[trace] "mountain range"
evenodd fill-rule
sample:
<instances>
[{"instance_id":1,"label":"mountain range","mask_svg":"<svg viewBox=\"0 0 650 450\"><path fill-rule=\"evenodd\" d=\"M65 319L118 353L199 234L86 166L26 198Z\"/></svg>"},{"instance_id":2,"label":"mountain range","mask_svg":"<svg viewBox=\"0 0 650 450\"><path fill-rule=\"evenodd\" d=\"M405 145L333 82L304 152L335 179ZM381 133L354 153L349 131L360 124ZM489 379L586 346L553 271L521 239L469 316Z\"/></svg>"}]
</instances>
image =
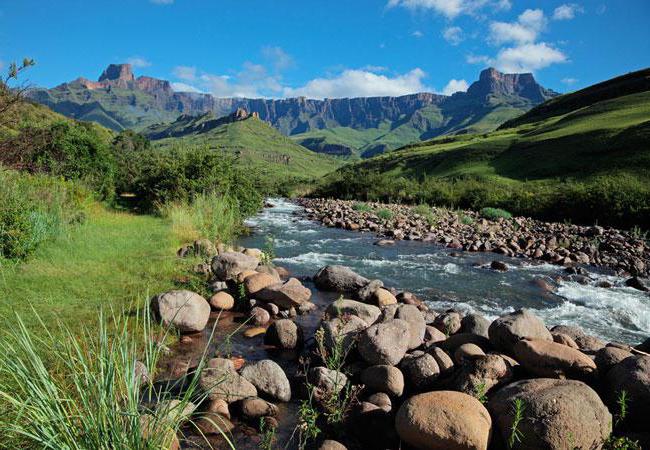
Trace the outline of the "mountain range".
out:
<instances>
[{"instance_id":1,"label":"mountain range","mask_svg":"<svg viewBox=\"0 0 650 450\"><path fill-rule=\"evenodd\" d=\"M115 130L130 129L141 131L154 124L174 121L181 115L197 116L212 112L216 117L229 115L239 109L253 113L298 143L314 151L349 157L370 156L411 143L446 134L490 131L558 94L539 85L531 74L505 74L491 68L482 71L478 80L472 84L466 92L459 92L449 96L426 92L396 97L368 97L327 99L319 100L302 97L282 99L217 98L209 94L174 91L169 81L143 76L135 77L130 64L110 64L96 82L82 77L50 89L36 88L29 92L30 98L66 116L80 120L93 121Z\"/></svg>"}]
</instances>

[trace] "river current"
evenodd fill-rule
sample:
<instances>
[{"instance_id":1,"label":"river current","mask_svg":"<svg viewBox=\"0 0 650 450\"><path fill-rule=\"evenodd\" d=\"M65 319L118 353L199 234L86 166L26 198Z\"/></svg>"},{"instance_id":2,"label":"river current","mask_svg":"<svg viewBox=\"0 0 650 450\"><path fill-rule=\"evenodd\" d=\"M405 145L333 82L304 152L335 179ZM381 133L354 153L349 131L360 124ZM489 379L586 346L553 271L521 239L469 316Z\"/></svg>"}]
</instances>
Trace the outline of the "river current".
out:
<instances>
[{"instance_id":1,"label":"river current","mask_svg":"<svg viewBox=\"0 0 650 450\"><path fill-rule=\"evenodd\" d=\"M302 207L284 199L270 199L275 208L267 208L247 222L253 233L239 241L245 247L263 248L268 235L275 240L276 264L286 267L295 277L313 276L321 267L331 264L346 265L369 279L381 279L386 286L415 293L437 311L453 308L464 312L471 311L479 312L490 319L522 307L528 308L544 319L548 326L560 324L579 325L588 332L606 341L615 341L636 344L650 336L650 297L623 284L624 280L593 268L588 268L592 281L588 284L559 280L565 273L562 267L518 258L510 258L491 253L458 252L436 244L411 241L398 241L394 246L382 247L373 244L379 239L376 235L326 227L298 216ZM496 272L488 268L492 260L504 261L510 269L505 272ZM553 292L547 292L536 279L541 279L557 287ZM612 288L595 287L596 282L606 280L613 284Z\"/></svg>"}]
</instances>

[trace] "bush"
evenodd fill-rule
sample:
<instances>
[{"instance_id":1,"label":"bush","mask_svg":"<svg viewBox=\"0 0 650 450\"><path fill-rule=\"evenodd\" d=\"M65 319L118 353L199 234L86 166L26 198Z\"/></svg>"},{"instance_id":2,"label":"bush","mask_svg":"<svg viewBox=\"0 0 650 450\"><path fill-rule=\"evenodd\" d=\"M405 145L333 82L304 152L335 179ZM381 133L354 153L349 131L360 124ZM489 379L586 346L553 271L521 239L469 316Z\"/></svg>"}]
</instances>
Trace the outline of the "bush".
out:
<instances>
[{"instance_id":1,"label":"bush","mask_svg":"<svg viewBox=\"0 0 650 450\"><path fill-rule=\"evenodd\" d=\"M26 257L31 253L43 242L58 235L69 225L83 221L87 204L91 197L90 193L78 184L43 175L28 175L0 168L0 235L0 259L13 259Z\"/></svg>"},{"instance_id":2,"label":"bush","mask_svg":"<svg viewBox=\"0 0 650 450\"><path fill-rule=\"evenodd\" d=\"M393 217L393 213L391 210L384 208L380 209L376 212L377 217L383 220L389 220Z\"/></svg>"},{"instance_id":3,"label":"bush","mask_svg":"<svg viewBox=\"0 0 650 450\"><path fill-rule=\"evenodd\" d=\"M491 220L497 220L498 218L511 219L513 215L507 211L503 209L497 208L487 207L481 209L480 213L483 218Z\"/></svg>"},{"instance_id":4,"label":"bush","mask_svg":"<svg viewBox=\"0 0 650 450\"><path fill-rule=\"evenodd\" d=\"M371 212L372 208L366 203L360 202L355 202L352 207L355 211L362 212Z\"/></svg>"}]
</instances>

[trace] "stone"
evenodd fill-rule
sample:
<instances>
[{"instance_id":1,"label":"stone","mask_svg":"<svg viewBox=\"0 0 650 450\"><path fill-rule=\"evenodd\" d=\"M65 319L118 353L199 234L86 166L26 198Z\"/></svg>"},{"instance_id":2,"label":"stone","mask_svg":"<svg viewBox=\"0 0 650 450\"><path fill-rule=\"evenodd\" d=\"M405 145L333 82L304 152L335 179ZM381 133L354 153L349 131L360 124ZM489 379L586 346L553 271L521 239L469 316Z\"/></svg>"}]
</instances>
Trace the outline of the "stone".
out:
<instances>
[{"instance_id":1,"label":"stone","mask_svg":"<svg viewBox=\"0 0 650 450\"><path fill-rule=\"evenodd\" d=\"M488 408L503 439L507 441L511 434L514 417L514 403L519 400L523 402L523 418L518 424L520 442L517 444L517 448L532 450L565 449L599 449L612 431L612 416L595 391L581 381L539 378L520 381L507 385L496 392L488 404Z\"/></svg>"},{"instance_id":2,"label":"stone","mask_svg":"<svg viewBox=\"0 0 650 450\"><path fill-rule=\"evenodd\" d=\"M244 280L244 285L247 296L253 297L261 291L266 288L279 282L279 279L274 278L273 276L266 273L261 273L257 272L249 276Z\"/></svg>"},{"instance_id":3,"label":"stone","mask_svg":"<svg viewBox=\"0 0 650 450\"><path fill-rule=\"evenodd\" d=\"M595 355L595 362L600 374L606 374L611 368L632 355L630 351L620 348L607 346L597 351Z\"/></svg>"},{"instance_id":4,"label":"stone","mask_svg":"<svg viewBox=\"0 0 650 450\"><path fill-rule=\"evenodd\" d=\"M387 393L381 392L377 392L370 395L366 400L366 401L375 405L387 412L390 412L392 409L392 402L390 398ZM392 367L391 365L387 367Z\"/></svg>"},{"instance_id":5,"label":"stone","mask_svg":"<svg viewBox=\"0 0 650 450\"><path fill-rule=\"evenodd\" d=\"M324 345L326 350L329 354L333 354L338 351L342 351L344 355L348 355L356 345L357 338L360 333L369 326L363 320L356 316L351 315L324 321L320 324L324 334Z\"/></svg>"},{"instance_id":6,"label":"stone","mask_svg":"<svg viewBox=\"0 0 650 450\"><path fill-rule=\"evenodd\" d=\"M489 354L466 361L463 365L460 372L456 376L454 380L454 389L476 397L483 396L489 392L492 388L505 384L511 381L513 377L512 365L499 355Z\"/></svg>"},{"instance_id":7,"label":"stone","mask_svg":"<svg viewBox=\"0 0 650 450\"><path fill-rule=\"evenodd\" d=\"M394 397L400 397L403 393L405 382L403 374L398 368L388 365L375 365L364 369L361 373L361 381L370 391L377 392L381 392Z\"/></svg>"},{"instance_id":8,"label":"stone","mask_svg":"<svg viewBox=\"0 0 650 450\"><path fill-rule=\"evenodd\" d=\"M262 334L266 334L266 328L262 327L252 327L247 329L243 332L243 336L248 338L252 338Z\"/></svg>"},{"instance_id":9,"label":"stone","mask_svg":"<svg viewBox=\"0 0 650 450\"><path fill-rule=\"evenodd\" d=\"M272 345L282 349L294 349L302 347L303 343L303 333L302 328L290 319L281 319L272 323L270 327L267 329L264 340L265 344Z\"/></svg>"},{"instance_id":10,"label":"stone","mask_svg":"<svg viewBox=\"0 0 650 450\"><path fill-rule=\"evenodd\" d=\"M434 357L426 352L421 354L411 355L407 354L400 363L400 368L403 373L408 386L419 391L431 388L438 377L440 373L440 369Z\"/></svg>"},{"instance_id":11,"label":"stone","mask_svg":"<svg viewBox=\"0 0 650 450\"><path fill-rule=\"evenodd\" d=\"M242 253L245 255L252 257L258 260L260 260L263 254L263 253L260 249L254 248L245 248Z\"/></svg>"},{"instance_id":12,"label":"stone","mask_svg":"<svg viewBox=\"0 0 650 450\"><path fill-rule=\"evenodd\" d=\"M207 393L210 400L221 399L225 401L229 404L247 397L257 396L257 390L254 385L236 372L232 361L227 359L219 358L213 358L207 363L200 376L199 385L203 391Z\"/></svg>"},{"instance_id":13,"label":"stone","mask_svg":"<svg viewBox=\"0 0 650 450\"><path fill-rule=\"evenodd\" d=\"M454 355L454 359L457 364L461 365L466 362L470 361L479 357L486 356L482 349L478 345L471 343L466 343L461 345L455 350Z\"/></svg>"},{"instance_id":14,"label":"stone","mask_svg":"<svg viewBox=\"0 0 650 450\"><path fill-rule=\"evenodd\" d=\"M166 416L168 423L183 422L189 419L196 409L198 407L193 403L188 401L184 402L177 399L173 399L169 400L165 400L157 404L155 407L157 417Z\"/></svg>"},{"instance_id":15,"label":"stone","mask_svg":"<svg viewBox=\"0 0 650 450\"><path fill-rule=\"evenodd\" d=\"M347 450L347 447L337 441L328 439L323 441L323 442L318 449L321 450Z\"/></svg>"},{"instance_id":16,"label":"stone","mask_svg":"<svg viewBox=\"0 0 650 450\"><path fill-rule=\"evenodd\" d=\"M213 242L208 239L200 239L194 241L193 246L194 255L198 256L211 258L217 255L217 249Z\"/></svg>"},{"instance_id":17,"label":"stone","mask_svg":"<svg viewBox=\"0 0 650 450\"><path fill-rule=\"evenodd\" d=\"M408 349L410 338L410 327L408 323L399 319L392 319L390 321L373 325L369 327L360 334L359 340L357 346L359 353L366 362L373 365L380 365L382 364L395 365L402 359Z\"/></svg>"},{"instance_id":18,"label":"stone","mask_svg":"<svg viewBox=\"0 0 650 450\"><path fill-rule=\"evenodd\" d=\"M387 290L383 288L378 288L380 289L375 290L371 296L371 302L381 308L388 305L397 304L397 299L393 294Z\"/></svg>"},{"instance_id":19,"label":"stone","mask_svg":"<svg viewBox=\"0 0 650 450\"><path fill-rule=\"evenodd\" d=\"M461 326L461 319L460 314L454 311L449 311L441 314L436 317L432 325L437 328L446 335L449 336L456 333L460 330Z\"/></svg>"},{"instance_id":20,"label":"stone","mask_svg":"<svg viewBox=\"0 0 650 450\"><path fill-rule=\"evenodd\" d=\"M624 390L627 394L629 399L628 422L635 424L643 428L644 421L647 428L647 418L650 417L650 355L635 355L625 359L611 368L605 377L608 395L610 396L608 404L615 405L619 395Z\"/></svg>"},{"instance_id":21,"label":"stone","mask_svg":"<svg viewBox=\"0 0 650 450\"><path fill-rule=\"evenodd\" d=\"M357 316L361 319L368 325L374 324L378 319L381 314L381 310L376 306L348 299L341 299L333 302L329 305L325 312L329 317L334 318L350 314Z\"/></svg>"},{"instance_id":22,"label":"stone","mask_svg":"<svg viewBox=\"0 0 650 450\"><path fill-rule=\"evenodd\" d=\"M578 379L587 381L595 376L597 369L593 360L578 350L551 341L522 339L515 344L514 349L515 358L528 372L536 376L549 378L562 377Z\"/></svg>"},{"instance_id":23,"label":"stone","mask_svg":"<svg viewBox=\"0 0 650 450\"><path fill-rule=\"evenodd\" d=\"M454 369L454 363L451 357L442 349L435 346L429 349L428 348L428 353L432 355L436 361L440 370L441 374L446 374L450 372Z\"/></svg>"},{"instance_id":24,"label":"stone","mask_svg":"<svg viewBox=\"0 0 650 450\"><path fill-rule=\"evenodd\" d=\"M367 284L357 291L357 296L361 302L368 303L373 302L373 297L376 290L383 287L383 282L380 280L370 280Z\"/></svg>"},{"instance_id":25,"label":"stone","mask_svg":"<svg viewBox=\"0 0 650 450\"><path fill-rule=\"evenodd\" d=\"M297 278L291 278L283 283L278 283L270 285L259 291L256 296L259 299L267 302L271 302L283 309L289 309L293 307L298 307L304 303L308 302L311 297L311 292L308 288L304 287Z\"/></svg>"},{"instance_id":26,"label":"stone","mask_svg":"<svg viewBox=\"0 0 650 450\"><path fill-rule=\"evenodd\" d=\"M436 328L432 326L427 325L425 329L424 343L427 347L437 343L444 341L447 337L446 335Z\"/></svg>"},{"instance_id":27,"label":"stone","mask_svg":"<svg viewBox=\"0 0 650 450\"><path fill-rule=\"evenodd\" d=\"M480 335L469 333L458 333L450 336L445 340L439 344L440 347L448 351L452 354L462 345L467 344L473 344L481 348L485 352L490 351L492 347L490 340Z\"/></svg>"},{"instance_id":28,"label":"stone","mask_svg":"<svg viewBox=\"0 0 650 450\"><path fill-rule=\"evenodd\" d=\"M195 422L202 434L209 435L221 435L230 433L236 426L230 421L230 419L217 413L206 413Z\"/></svg>"},{"instance_id":29,"label":"stone","mask_svg":"<svg viewBox=\"0 0 650 450\"><path fill-rule=\"evenodd\" d=\"M242 400L239 405L243 417L248 420L253 420L268 416L275 417L278 413L278 407L258 397L250 397Z\"/></svg>"},{"instance_id":30,"label":"stone","mask_svg":"<svg viewBox=\"0 0 650 450\"><path fill-rule=\"evenodd\" d=\"M134 366L134 370L135 380L141 385L147 384L151 382L150 374L148 369L146 365L142 362L136 359Z\"/></svg>"},{"instance_id":31,"label":"stone","mask_svg":"<svg viewBox=\"0 0 650 450\"><path fill-rule=\"evenodd\" d=\"M395 427L401 439L415 448L425 450L487 450L490 441L492 421L488 412L482 404L475 398L463 393L452 391L436 391L416 395L405 401L399 409L395 419Z\"/></svg>"},{"instance_id":32,"label":"stone","mask_svg":"<svg viewBox=\"0 0 650 450\"><path fill-rule=\"evenodd\" d=\"M245 270L255 270L259 263L259 259L237 252L225 252L215 256L212 260L212 271L217 278L221 281L236 280L237 275Z\"/></svg>"},{"instance_id":33,"label":"stone","mask_svg":"<svg viewBox=\"0 0 650 450\"><path fill-rule=\"evenodd\" d=\"M309 370L307 374L307 379L319 392L321 398L326 398L329 396L339 394L345 387L348 381L347 376L341 372L323 367L314 367Z\"/></svg>"},{"instance_id":34,"label":"stone","mask_svg":"<svg viewBox=\"0 0 650 450\"><path fill-rule=\"evenodd\" d=\"M244 270L242 271L236 275L236 281L239 285L240 284L244 283L246 279L259 273L255 270Z\"/></svg>"},{"instance_id":35,"label":"stone","mask_svg":"<svg viewBox=\"0 0 650 450\"><path fill-rule=\"evenodd\" d=\"M169 450L180 450L180 443L174 430L171 426L161 425L158 419L150 414L144 414L139 417L140 428L140 432L143 438L146 439L150 438L155 434L160 436L162 432L164 435L162 439L161 438L162 449Z\"/></svg>"},{"instance_id":36,"label":"stone","mask_svg":"<svg viewBox=\"0 0 650 450\"><path fill-rule=\"evenodd\" d=\"M253 307L249 313L249 319L248 323L257 326L261 326L267 324L270 320L270 314L265 308L257 307Z\"/></svg>"},{"instance_id":37,"label":"stone","mask_svg":"<svg viewBox=\"0 0 650 450\"><path fill-rule=\"evenodd\" d=\"M496 349L507 354L512 354L515 343L523 338L539 339L543 340L552 341L552 336L545 326L542 320L526 309L521 309L512 313L500 317L493 321L489 328L489 340Z\"/></svg>"},{"instance_id":38,"label":"stone","mask_svg":"<svg viewBox=\"0 0 650 450\"><path fill-rule=\"evenodd\" d=\"M347 267L338 265L330 265L320 269L314 278L314 282L317 288L327 291L331 291L345 293L355 293L370 281L359 275Z\"/></svg>"},{"instance_id":39,"label":"stone","mask_svg":"<svg viewBox=\"0 0 650 450\"><path fill-rule=\"evenodd\" d=\"M397 309L395 316L395 318L403 320L409 324L409 331L410 337L408 347L409 351L418 347L423 343L425 334L426 326L423 316L417 307L413 305L401 304Z\"/></svg>"},{"instance_id":40,"label":"stone","mask_svg":"<svg viewBox=\"0 0 650 450\"><path fill-rule=\"evenodd\" d=\"M210 306L206 299L198 294L185 290L173 290L153 297L151 304L151 308L154 316L160 320L164 327L173 326L181 332L197 332L201 331L206 327L210 314Z\"/></svg>"},{"instance_id":41,"label":"stone","mask_svg":"<svg viewBox=\"0 0 650 450\"><path fill-rule=\"evenodd\" d=\"M560 333L552 332L553 341L560 344L565 345L569 347L574 349L578 349L579 348L575 341L569 336L563 333Z\"/></svg>"},{"instance_id":42,"label":"stone","mask_svg":"<svg viewBox=\"0 0 650 450\"><path fill-rule=\"evenodd\" d=\"M626 286L645 292L646 292L650 291L650 288L647 282L636 276L630 278L625 281Z\"/></svg>"},{"instance_id":43,"label":"stone","mask_svg":"<svg viewBox=\"0 0 650 450\"><path fill-rule=\"evenodd\" d=\"M220 310L230 310L234 307L235 303L233 296L228 293L224 291L220 291L211 296L209 301L210 305L215 309Z\"/></svg>"},{"instance_id":44,"label":"stone","mask_svg":"<svg viewBox=\"0 0 650 450\"><path fill-rule=\"evenodd\" d=\"M495 260L491 262L490 267L492 270L504 272L508 270L508 266L504 262Z\"/></svg>"},{"instance_id":45,"label":"stone","mask_svg":"<svg viewBox=\"0 0 650 450\"><path fill-rule=\"evenodd\" d=\"M269 359L265 359L245 365L240 372L242 376L254 385L257 389L259 394L264 395L283 402L288 402L291 398L291 388L290 383L283 369L275 362Z\"/></svg>"},{"instance_id":46,"label":"stone","mask_svg":"<svg viewBox=\"0 0 650 450\"><path fill-rule=\"evenodd\" d=\"M207 407L206 411L209 413L216 413L220 415L229 419L231 418L229 407L228 403L224 400L220 398L216 398L209 401Z\"/></svg>"},{"instance_id":47,"label":"stone","mask_svg":"<svg viewBox=\"0 0 650 450\"><path fill-rule=\"evenodd\" d=\"M463 333L469 333L479 335L487 338L489 337L488 330L491 322L481 315L473 313L474 314L469 314L462 318L460 332Z\"/></svg>"}]
</instances>

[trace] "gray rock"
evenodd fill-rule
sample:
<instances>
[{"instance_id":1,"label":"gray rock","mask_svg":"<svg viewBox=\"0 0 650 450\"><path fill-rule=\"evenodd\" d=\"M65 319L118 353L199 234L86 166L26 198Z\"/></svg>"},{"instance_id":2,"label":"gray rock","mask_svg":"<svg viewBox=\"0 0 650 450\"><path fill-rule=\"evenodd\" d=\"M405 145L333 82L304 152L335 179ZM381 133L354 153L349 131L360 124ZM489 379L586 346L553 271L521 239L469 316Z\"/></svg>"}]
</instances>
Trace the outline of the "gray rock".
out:
<instances>
[{"instance_id":1,"label":"gray rock","mask_svg":"<svg viewBox=\"0 0 650 450\"><path fill-rule=\"evenodd\" d=\"M552 335L545 326L542 320L526 309L522 309L503 316L493 321L489 328L489 337L490 341L495 348L507 354L512 354L515 343L523 338L539 339L544 340L553 341Z\"/></svg>"},{"instance_id":2,"label":"gray rock","mask_svg":"<svg viewBox=\"0 0 650 450\"><path fill-rule=\"evenodd\" d=\"M235 280L238 274L246 270L255 270L259 263L259 259L236 252L225 252L212 258L212 270L216 278L221 281Z\"/></svg>"},{"instance_id":3,"label":"gray rock","mask_svg":"<svg viewBox=\"0 0 650 450\"><path fill-rule=\"evenodd\" d=\"M461 326L461 318L459 313L454 311L449 311L438 315L433 322L433 326L437 328L442 332L449 336L456 333L460 330Z\"/></svg>"},{"instance_id":4,"label":"gray rock","mask_svg":"<svg viewBox=\"0 0 650 450\"><path fill-rule=\"evenodd\" d=\"M340 393L345 387L348 382L347 376L341 372L323 367L316 367L310 369L307 374L308 381L318 389L321 396L327 396Z\"/></svg>"},{"instance_id":5,"label":"gray rock","mask_svg":"<svg viewBox=\"0 0 650 450\"><path fill-rule=\"evenodd\" d=\"M397 309L395 317L405 321L409 324L409 332L410 336L408 348L410 350L419 347L423 342L426 326L422 314L415 305L401 304Z\"/></svg>"},{"instance_id":6,"label":"gray rock","mask_svg":"<svg viewBox=\"0 0 650 450\"><path fill-rule=\"evenodd\" d=\"M265 334L264 339L265 344L272 345L284 349L293 349L302 347L303 343L303 333L302 328L290 319L281 319L272 323Z\"/></svg>"},{"instance_id":7,"label":"gray rock","mask_svg":"<svg viewBox=\"0 0 650 450\"><path fill-rule=\"evenodd\" d=\"M327 315L332 318L339 317L342 315L352 314L360 318L368 325L374 324L378 319L381 314L381 310L376 306L348 299L341 299L330 304L326 310Z\"/></svg>"},{"instance_id":8,"label":"gray rock","mask_svg":"<svg viewBox=\"0 0 650 450\"><path fill-rule=\"evenodd\" d=\"M273 417L278 414L278 407L260 398L254 397L249 397L241 401L239 406L243 417L248 420L253 420L268 416Z\"/></svg>"},{"instance_id":9,"label":"gray rock","mask_svg":"<svg viewBox=\"0 0 650 450\"><path fill-rule=\"evenodd\" d=\"M355 315L351 315L346 317L336 318L322 322L321 326L324 333L324 344L327 350L331 355L335 352L337 347L344 352L345 355L349 354L355 346L359 333L368 327L367 323Z\"/></svg>"},{"instance_id":10,"label":"gray rock","mask_svg":"<svg viewBox=\"0 0 650 450\"><path fill-rule=\"evenodd\" d=\"M611 368L632 355L632 352L620 348L607 346L597 351L595 357L595 362L599 372L602 374L606 374Z\"/></svg>"},{"instance_id":11,"label":"gray rock","mask_svg":"<svg viewBox=\"0 0 650 450\"><path fill-rule=\"evenodd\" d=\"M270 313L265 309L257 306L252 308L249 314L250 319L249 323L255 326L259 326L264 325L269 322L270 318Z\"/></svg>"},{"instance_id":12,"label":"gray rock","mask_svg":"<svg viewBox=\"0 0 650 450\"><path fill-rule=\"evenodd\" d=\"M314 278L314 282L317 287L322 290L346 293L355 293L370 281L359 275L347 267L338 265L331 265L320 269Z\"/></svg>"},{"instance_id":13,"label":"gray rock","mask_svg":"<svg viewBox=\"0 0 650 450\"><path fill-rule=\"evenodd\" d=\"M357 296L361 302L368 303L372 302L375 291L384 286L382 280L372 280L365 285L365 286L358 290Z\"/></svg>"},{"instance_id":14,"label":"gray rock","mask_svg":"<svg viewBox=\"0 0 650 450\"><path fill-rule=\"evenodd\" d=\"M361 373L361 381L367 388L374 392L381 392L394 397L398 397L402 395L405 381L403 374L398 368L388 365L375 365L364 369Z\"/></svg>"},{"instance_id":15,"label":"gray rock","mask_svg":"<svg viewBox=\"0 0 650 450\"><path fill-rule=\"evenodd\" d=\"M438 347L434 346L427 350L429 354L433 356L437 363L442 374L446 374L452 371L454 367L454 363L451 357L442 349Z\"/></svg>"},{"instance_id":16,"label":"gray rock","mask_svg":"<svg viewBox=\"0 0 650 450\"><path fill-rule=\"evenodd\" d=\"M155 317L161 321L164 326L173 326L182 332L198 332L203 330L207 324L210 314L210 306L206 299L199 295L193 292L185 290L173 290L153 297L151 301L151 309Z\"/></svg>"},{"instance_id":17,"label":"gray rock","mask_svg":"<svg viewBox=\"0 0 650 450\"><path fill-rule=\"evenodd\" d=\"M261 300L273 303L283 309L288 309L292 307L299 307L310 300L311 296L311 292L308 288L304 287L298 279L291 278L282 284L282 282L270 285L257 292L256 297Z\"/></svg>"},{"instance_id":18,"label":"gray rock","mask_svg":"<svg viewBox=\"0 0 650 450\"><path fill-rule=\"evenodd\" d=\"M260 393L283 402L288 402L291 398L291 390L290 383L284 371L278 364L271 360L267 359L258 361L245 365L241 371L241 375L255 386Z\"/></svg>"},{"instance_id":19,"label":"gray rock","mask_svg":"<svg viewBox=\"0 0 650 450\"><path fill-rule=\"evenodd\" d=\"M460 332L465 333L470 333L482 336L486 338L490 337L489 336L488 331L490 323L486 318L479 314L473 313L474 314L469 314L462 318L461 323L461 327Z\"/></svg>"},{"instance_id":20,"label":"gray rock","mask_svg":"<svg viewBox=\"0 0 650 450\"><path fill-rule=\"evenodd\" d=\"M256 387L235 371L233 361L221 358L214 358L209 361L200 376L199 385L203 391L207 393L210 400L221 399L229 403L237 401L247 397L253 397L257 396L257 391Z\"/></svg>"},{"instance_id":21,"label":"gray rock","mask_svg":"<svg viewBox=\"0 0 650 450\"><path fill-rule=\"evenodd\" d=\"M384 323L379 323L371 326L361 333L358 343L358 350L364 360L369 364L378 365L384 364L395 365L400 361L405 354L408 348L410 339L410 327L408 323L399 319L394 319Z\"/></svg>"},{"instance_id":22,"label":"gray rock","mask_svg":"<svg viewBox=\"0 0 650 450\"><path fill-rule=\"evenodd\" d=\"M431 388L440 374L440 369L434 357L427 353L412 355L406 355L402 360L400 364L401 369L409 386L416 390L425 390Z\"/></svg>"},{"instance_id":23,"label":"gray rock","mask_svg":"<svg viewBox=\"0 0 650 450\"><path fill-rule=\"evenodd\" d=\"M511 382L513 375L512 367L505 359L498 355L492 354L488 354L465 362L454 380L454 389L478 397L483 396L489 392L492 388Z\"/></svg>"},{"instance_id":24,"label":"gray rock","mask_svg":"<svg viewBox=\"0 0 650 450\"><path fill-rule=\"evenodd\" d=\"M643 428L644 421L647 428L647 418L650 417L650 356L646 355L635 355L625 359L611 368L606 376L607 392L609 396L609 404L616 405L618 398L622 391L626 391L629 401L628 422L635 424Z\"/></svg>"}]
</instances>

